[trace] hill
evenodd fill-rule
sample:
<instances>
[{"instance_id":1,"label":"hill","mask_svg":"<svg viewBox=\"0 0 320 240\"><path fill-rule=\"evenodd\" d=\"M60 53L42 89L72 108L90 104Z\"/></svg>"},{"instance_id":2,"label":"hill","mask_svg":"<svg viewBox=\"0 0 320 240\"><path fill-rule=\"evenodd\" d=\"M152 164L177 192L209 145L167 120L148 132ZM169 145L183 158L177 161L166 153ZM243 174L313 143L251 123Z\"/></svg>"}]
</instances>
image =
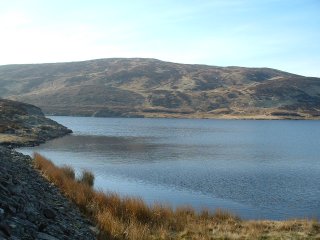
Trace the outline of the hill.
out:
<instances>
[{"instance_id":1,"label":"hill","mask_svg":"<svg viewBox=\"0 0 320 240\"><path fill-rule=\"evenodd\" d=\"M311 119L320 118L320 79L301 76L273 69L265 68L222 67L202 65L193 65L165 62L154 59L143 59L139 58L127 59L103 59L79 62L42 64L14 65L0 66L0 97L12 99L34 104L43 109L45 113L50 114L120 117L185 117L208 118L250 118L281 119L285 118L304 119Z\"/></svg>"},{"instance_id":2,"label":"hill","mask_svg":"<svg viewBox=\"0 0 320 240\"><path fill-rule=\"evenodd\" d=\"M31 146L36 145L45 141L51 139L71 133L72 131L50 119L46 118L42 112L39 108L32 105L8 100L0 99L0 145L11 146L11 147L18 146Z\"/></svg>"}]
</instances>

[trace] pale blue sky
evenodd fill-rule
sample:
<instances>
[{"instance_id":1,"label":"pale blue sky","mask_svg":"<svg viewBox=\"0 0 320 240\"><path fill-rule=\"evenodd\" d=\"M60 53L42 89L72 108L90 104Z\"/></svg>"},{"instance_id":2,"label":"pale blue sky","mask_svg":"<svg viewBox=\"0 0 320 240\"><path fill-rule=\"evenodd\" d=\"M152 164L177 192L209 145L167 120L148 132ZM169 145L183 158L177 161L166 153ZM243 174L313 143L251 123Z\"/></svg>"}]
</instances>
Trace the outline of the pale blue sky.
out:
<instances>
[{"instance_id":1,"label":"pale blue sky","mask_svg":"<svg viewBox=\"0 0 320 240\"><path fill-rule=\"evenodd\" d=\"M304 75L320 77L320 0L134 0L89 0L85 1L77 0L0 0L0 64L53 62L87 60L99 58L120 57L142 57L155 58L167 61L225 66L269 67Z\"/></svg>"}]
</instances>

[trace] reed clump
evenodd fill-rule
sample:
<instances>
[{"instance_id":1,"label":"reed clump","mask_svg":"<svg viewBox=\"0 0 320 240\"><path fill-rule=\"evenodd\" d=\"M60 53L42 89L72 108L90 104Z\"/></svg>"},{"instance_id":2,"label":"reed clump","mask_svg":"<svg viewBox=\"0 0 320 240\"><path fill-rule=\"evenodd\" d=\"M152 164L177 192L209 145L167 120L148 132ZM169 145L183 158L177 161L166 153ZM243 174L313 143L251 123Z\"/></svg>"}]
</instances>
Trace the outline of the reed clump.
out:
<instances>
[{"instance_id":1,"label":"reed clump","mask_svg":"<svg viewBox=\"0 0 320 240\"><path fill-rule=\"evenodd\" d=\"M89 172L91 171L83 170L79 179L80 182L86 184L90 186L93 186L94 182L94 177L93 173Z\"/></svg>"},{"instance_id":2,"label":"reed clump","mask_svg":"<svg viewBox=\"0 0 320 240\"><path fill-rule=\"evenodd\" d=\"M306 239L319 239L320 235L319 231L320 227L318 220L260 221L245 221L234 215L226 211L218 209L214 213L207 210L197 213L192 207L181 207L174 210L169 206L159 204L147 205L141 198L125 197L120 197L117 193L97 191L92 188L94 181L94 175L88 171L84 171L78 180L75 177L74 171L70 166L57 167L49 160L37 153L34 153L34 166L50 181L60 188L63 194L77 204L81 211L94 221L98 227L100 231L98 238L103 239L119 240L126 239L130 240L157 239Z\"/></svg>"}]
</instances>

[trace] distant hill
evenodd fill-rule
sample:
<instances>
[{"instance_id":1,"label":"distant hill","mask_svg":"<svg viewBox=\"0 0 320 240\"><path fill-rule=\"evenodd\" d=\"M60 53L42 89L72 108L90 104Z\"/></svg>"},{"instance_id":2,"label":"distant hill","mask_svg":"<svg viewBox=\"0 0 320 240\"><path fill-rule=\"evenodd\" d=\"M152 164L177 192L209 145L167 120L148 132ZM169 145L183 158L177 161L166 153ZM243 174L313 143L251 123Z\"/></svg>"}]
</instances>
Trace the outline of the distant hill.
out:
<instances>
[{"instance_id":1,"label":"distant hill","mask_svg":"<svg viewBox=\"0 0 320 240\"><path fill-rule=\"evenodd\" d=\"M185 117L208 118L255 118L278 119L288 118L301 119L311 119L320 118L320 79L301 76L273 69L265 68L222 67L202 65L194 65L171 63L153 59L143 59L139 58L127 59L103 59L80 62L0 66L0 97L18 100L41 107L45 113L50 114L121 117Z\"/></svg>"}]
</instances>

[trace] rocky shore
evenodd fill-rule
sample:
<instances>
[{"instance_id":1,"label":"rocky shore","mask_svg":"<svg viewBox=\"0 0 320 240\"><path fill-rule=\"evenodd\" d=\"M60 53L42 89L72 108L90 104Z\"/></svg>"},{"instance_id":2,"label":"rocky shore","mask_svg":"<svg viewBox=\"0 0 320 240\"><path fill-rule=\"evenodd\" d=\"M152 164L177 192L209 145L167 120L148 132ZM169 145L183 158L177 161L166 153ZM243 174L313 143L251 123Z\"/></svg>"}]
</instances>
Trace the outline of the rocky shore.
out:
<instances>
[{"instance_id":1,"label":"rocky shore","mask_svg":"<svg viewBox=\"0 0 320 240\"><path fill-rule=\"evenodd\" d=\"M33 168L31 158L15 151L0 146L0 159L1 163L0 168L0 239L41 239L45 240L68 239L95 239L94 227L91 222L85 219L81 214L78 209L63 196L55 186L44 180L42 176Z\"/></svg>"},{"instance_id":2,"label":"rocky shore","mask_svg":"<svg viewBox=\"0 0 320 240\"><path fill-rule=\"evenodd\" d=\"M84 217L80 212L77 207L64 197L56 187L44 179L38 171L34 169L31 158L15 151L13 148L20 146L34 146L53 138L60 137L72 132L72 131L50 119L46 118L40 109L32 105L1 99L0 100L0 239L24 240L37 239L41 240L74 239L81 240L90 239L96 239L96 229L89 220Z\"/></svg>"},{"instance_id":3,"label":"rocky shore","mask_svg":"<svg viewBox=\"0 0 320 240\"><path fill-rule=\"evenodd\" d=\"M40 108L32 105L8 100L0 99L0 145L9 147L10 148L21 146L34 146L44 142L51 139L63 136L67 134L72 133L72 131L64 126L50 119L45 117Z\"/></svg>"}]
</instances>

